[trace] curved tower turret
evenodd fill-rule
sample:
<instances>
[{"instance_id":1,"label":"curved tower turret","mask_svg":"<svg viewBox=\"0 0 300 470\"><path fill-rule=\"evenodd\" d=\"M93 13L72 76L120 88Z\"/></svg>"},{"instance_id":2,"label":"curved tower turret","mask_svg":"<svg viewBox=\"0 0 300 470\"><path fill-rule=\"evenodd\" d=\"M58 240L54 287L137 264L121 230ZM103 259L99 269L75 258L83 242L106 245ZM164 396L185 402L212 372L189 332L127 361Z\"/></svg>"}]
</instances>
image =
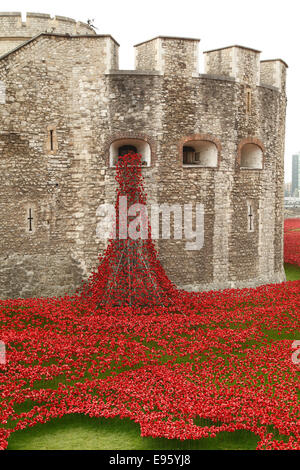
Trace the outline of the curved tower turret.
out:
<instances>
[{"instance_id":1,"label":"curved tower turret","mask_svg":"<svg viewBox=\"0 0 300 470\"><path fill-rule=\"evenodd\" d=\"M21 44L29 40L33 37L44 32L61 34L80 35L95 35L94 29L89 25L81 22L77 22L73 19L60 16L56 16L52 18L49 14L37 13L26 13L26 22L22 22L22 17L20 12L0 12L0 56L12 50Z\"/></svg>"}]
</instances>

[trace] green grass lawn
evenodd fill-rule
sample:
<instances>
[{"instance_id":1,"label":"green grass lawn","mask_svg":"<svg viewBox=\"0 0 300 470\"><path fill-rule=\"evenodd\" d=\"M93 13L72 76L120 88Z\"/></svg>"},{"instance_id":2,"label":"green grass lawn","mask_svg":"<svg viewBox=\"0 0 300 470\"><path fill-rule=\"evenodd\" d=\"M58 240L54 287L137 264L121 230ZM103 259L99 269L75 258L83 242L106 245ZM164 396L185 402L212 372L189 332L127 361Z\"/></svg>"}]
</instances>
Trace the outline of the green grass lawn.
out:
<instances>
[{"instance_id":1,"label":"green grass lawn","mask_svg":"<svg viewBox=\"0 0 300 470\"><path fill-rule=\"evenodd\" d=\"M286 276L288 281L291 281L300 280L300 267L293 265L289 264L285 264L285 270Z\"/></svg>"},{"instance_id":2,"label":"green grass lawn","mask_svg":"<svg viewBox=\"0 0 300 470\"><path fill-rule=\"evenodd\" d=\"M199 440L189 440L183 441L160 438L155 439L149 437L141 438L139 425L127 419L122 420L118 418L111 419L99 418L91 418L81 415L69 415L59 419L55 419L45 424L39 424L31 428L13 433L9 440L8 450L65 450L155 450L208 449L231 450L255 450L258 440L257 436L247 431L237 431L233 433L224 432L219 434L214 438L210 438ZM285 265L286 276L288 281L300 280L300 268L292 265Z\"/></svg>"},{"instance_id":3,"label":"green grass lawn","mask_svg":"<svg viewBox=\"0 0 300 470\"><path fill-rule=\"evenodd\" d=\"M39 424L31 428L13 433L9 440L8 450L161 450L193 450L215 449L226 450L255 450L258 440L257 436L247 431L237 431L233 433L224 432L219 434L214 438L208 438L200 440L190 440L182 441L173 439L141 437L139 425L127 419L122 420L118 418L109 419L101 418L92 418L82 415L69 415L59 419L55 419L45 424Z\"/></svg>"}]
</instances>

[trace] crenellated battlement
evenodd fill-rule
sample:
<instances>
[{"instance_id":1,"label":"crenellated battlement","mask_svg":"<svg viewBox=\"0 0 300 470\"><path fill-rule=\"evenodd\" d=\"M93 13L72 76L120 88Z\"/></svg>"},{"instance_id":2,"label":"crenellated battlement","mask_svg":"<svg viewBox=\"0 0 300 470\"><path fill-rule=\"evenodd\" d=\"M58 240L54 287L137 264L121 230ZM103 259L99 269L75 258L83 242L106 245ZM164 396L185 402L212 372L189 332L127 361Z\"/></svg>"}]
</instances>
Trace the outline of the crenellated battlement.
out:
<instances>
[{"instance_id":1,"label":"crenellated battlement","mask_svg":"<svg viewBox=\"0 0 300 470\"><path fill-rule=\"evenodd\" d=\"M71 18L59 16L52 17L48 14L40 13L34 13L30 12L26 14L26 21L22 22L22 16L20 12L0 12L0 56L11 50L40 33L45 32L52 33L78 35L94 35L96 34L93 28L89 25L75 20Z\"/></svg>"},{"instance_id":2,"label":"crenellated battlement","mask_svg":"<svg viewBox=\"0 0 300 470\"><path fill-rule=\"evenodd\" d=\"M233 79L237 82L250 86L256 86L263 85L275 87L284 90L285 86L285 77L287 65L282 59L260 61L260 57L261 51L254 49L238 45L234 45L204 52L205 62L205 67L203 77L219 77ZM199 76L198 63L198 53L199 39L174 37L168 37L160 36L135 45L135 64L136 70L142 70L150 72L158 72L161 74L172 74L194 77Z\"/></svg>"},{"instance_id":3,"label":"crenellated battlement","mask_svg":"<svg viewBox=\"0 0 300 470\"><path fill-rule=\"evenodd\" d=\"M204 51L205 62L204 71L200 76L204 78L215 78L232 80L250 87L261 86L270 86L285 91L287 65L282 59L266 60L260 61L261 51L251 48L237 45ZM135 45L135 70L131 73L157 73L161 75L169 75L181 77L199 77L199 45L200 40L195 38L159 36ZM26 21L22 21L22 16L20 12L0 12L0 57L9 52L41 33L75 36L98 36L91 26L68 17L58 16L52 17L48 14L30 12L26 14ZM116 72L118 61L118 44L112 38L108 47L108 62L107 66L109 71L109 63L113 66L112 72Z\"/></svg>"}]
</instances>

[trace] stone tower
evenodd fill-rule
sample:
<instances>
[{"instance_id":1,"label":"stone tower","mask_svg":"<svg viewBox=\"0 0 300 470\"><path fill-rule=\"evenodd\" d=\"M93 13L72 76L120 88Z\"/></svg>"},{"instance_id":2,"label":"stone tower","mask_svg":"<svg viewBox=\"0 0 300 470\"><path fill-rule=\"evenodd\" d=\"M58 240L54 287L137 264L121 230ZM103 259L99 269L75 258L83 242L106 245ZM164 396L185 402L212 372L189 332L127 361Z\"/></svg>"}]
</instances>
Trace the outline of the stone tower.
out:
<instances>
[{"instance_id":1,"label":"stone tower","mask_svg":"<svg viewBox=\"0 0 300 470\"><path fill-rule=\"evenodd\" d=\"M66 18L28 13L26 23L22 23L20 13L1 13L0 18L0 120L0 208L1 212L0 241L0 297L50 296L73 292L97 264L97 257L105 248L107 240L96 235L102 215L98 208L102 204L115 202L115 159L122 150L132 148L144 156L143 172L149 204L167 205L202 204L204 211L204 245L198 250L186 250L186 238L176 239L171 229L171 239L158 239L156 243L160 258L170 279L180 287L190 290L201 290L256 286L285 280L283 265L283 167L286 99L285 90L286 64L280 59L260 61L260 51L240 46L233 46L205 52L205 72L198 74L198 39L161 36L136 45L136 70L118 70L118 44L110 35L97 35L88 25Z\"/></svg>"},{"instance_id":2,"label":"stone tower","mask_svg":"<svg viewBox=\"0 0 300 470\"><path fill-rule=\"evenodd\" d=\"M13 49L43 32L60 34L81 35L88 35L95 34L94 30L87 24L81 22L77 22L70 18L59 16L55 16L53 19L49 14L35 13L27 13L26 18L26 22L22 22L22 17L20 12L0 12L0 56Z\"/></svg>"}]
</instances>

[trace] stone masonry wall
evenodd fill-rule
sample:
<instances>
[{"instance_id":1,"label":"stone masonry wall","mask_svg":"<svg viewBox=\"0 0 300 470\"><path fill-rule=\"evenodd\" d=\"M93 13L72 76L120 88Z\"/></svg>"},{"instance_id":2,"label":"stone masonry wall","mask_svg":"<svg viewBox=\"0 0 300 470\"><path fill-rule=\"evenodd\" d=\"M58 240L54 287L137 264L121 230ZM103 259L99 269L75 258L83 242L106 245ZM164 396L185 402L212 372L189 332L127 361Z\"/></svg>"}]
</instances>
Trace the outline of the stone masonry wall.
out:
<instances>
[{"instance_id":1,"label":"stone masonry wall","mask_svg":"<svg viewBox=\"0 0 300 470\"><path fill-rule=\"evenodd\" d=\"M151 71L161 71L161 38L156 38L156 39L149 41L143 43L135 46L135 66L136 70Z\"/></svg>"},{"instance_id":2,"label":"stone masonry wall","mask_svg":"<svg viewBox=\"0 0 300 470\"><path fill-rule=\"evenodd\" d=\"M0 106L1 120L1 184L0 209L5 218L1 225L0 263L1 267L1 295L7 297L42 295L56 295L74 291L96 262L100 241L95 241L96 207L104 199L102 161L98 146L107 130L101 114L107 108L104 73L111 68L111 64L106 64L108 57L107 38L92 37L93 48L88 38L65 38L58 36L43 36L6 57L0 64L0 79L6 83L6 104ZM56 129L58 148L57 152L48 152L47 145L49 125ZM28 232L28 207L33 209L33 233ZM12 273L23 271L22 277L16 279Z\"/></svg>"},{"instance_id":3,"label":"stone masonry wall","mask_svg":"<svg viewBox=\"0 0 300 470\"><path fill-rule=\"evenodd\" d=\"M260 84L260 64L259 59L260 51L254 50L240 46L232 46L227 48L210 51L205 51L205 74L211 74L222 75L228 77L234 77L239 82L255 86Z\"/></svg>"},{"instance_id":4,"label":"stone masonry wall","mask_svg":"<svg viewBox=\"0 0 300 470\"><path fill-rule=\"evenodd\" d=\"M52 17L48 14L34 13L27 13L25 22L22 22L22 17L20 12L0 12L0 56L11 50L40 33L44 32L61 34L82 35L96 35L95 31L87 24L81 22L77 22L70 18L59 16Z\"/></svg>"},{"instance_id":5,"label":"stone masonry wall","mask_svg":"<svg viewBox=\"0 0 300 470\"><path fill-rule=\"evenodd\" d=\"M109 167L109 146L118 139L141 139L149 143L152 153L151 166L143 169L148 203L169 204L201 203L204 207L204 247L196 251L186 251L186 240L160 240L156 242L162 263L172 281L181 287L191 290L201 290L251 286L284 280L282 244L283 214L283 157L286 101L284 88L254 85L254 78L259 70L248 74L249 64L247 57L239 59L237 72L242 81L224 77L224 67L214 69L212 76L196 74L196 41L171 38L161 41L163 70L117 71L117 45L111 37L67 37L45 34L0 60L0 79L6 84L6 104L0 104L0 209L2 222L0 228L0 298L61 295L65 292L72 293L96 266L98 254L104 251L107 241L96 237L96 227L100 220L96 210L100 204L115 201L115 169ZM182 147L192 139L213 141L218 149L219 164L214 168L182 166ZM263 148L264 164L262 170L240 169L239 150L242 142L256 142ZM253 209L254 231L248 231L248 203ZM54 131L56 149L49 150L49 129ZM28 209L33 213L33 232L28 231ZM251 89L251 110L247 109L245 92ZM155 64L154 58L149 57L149 63ZM154 46L151 53L158 54Z\"/></svg>"}]
</instances>

